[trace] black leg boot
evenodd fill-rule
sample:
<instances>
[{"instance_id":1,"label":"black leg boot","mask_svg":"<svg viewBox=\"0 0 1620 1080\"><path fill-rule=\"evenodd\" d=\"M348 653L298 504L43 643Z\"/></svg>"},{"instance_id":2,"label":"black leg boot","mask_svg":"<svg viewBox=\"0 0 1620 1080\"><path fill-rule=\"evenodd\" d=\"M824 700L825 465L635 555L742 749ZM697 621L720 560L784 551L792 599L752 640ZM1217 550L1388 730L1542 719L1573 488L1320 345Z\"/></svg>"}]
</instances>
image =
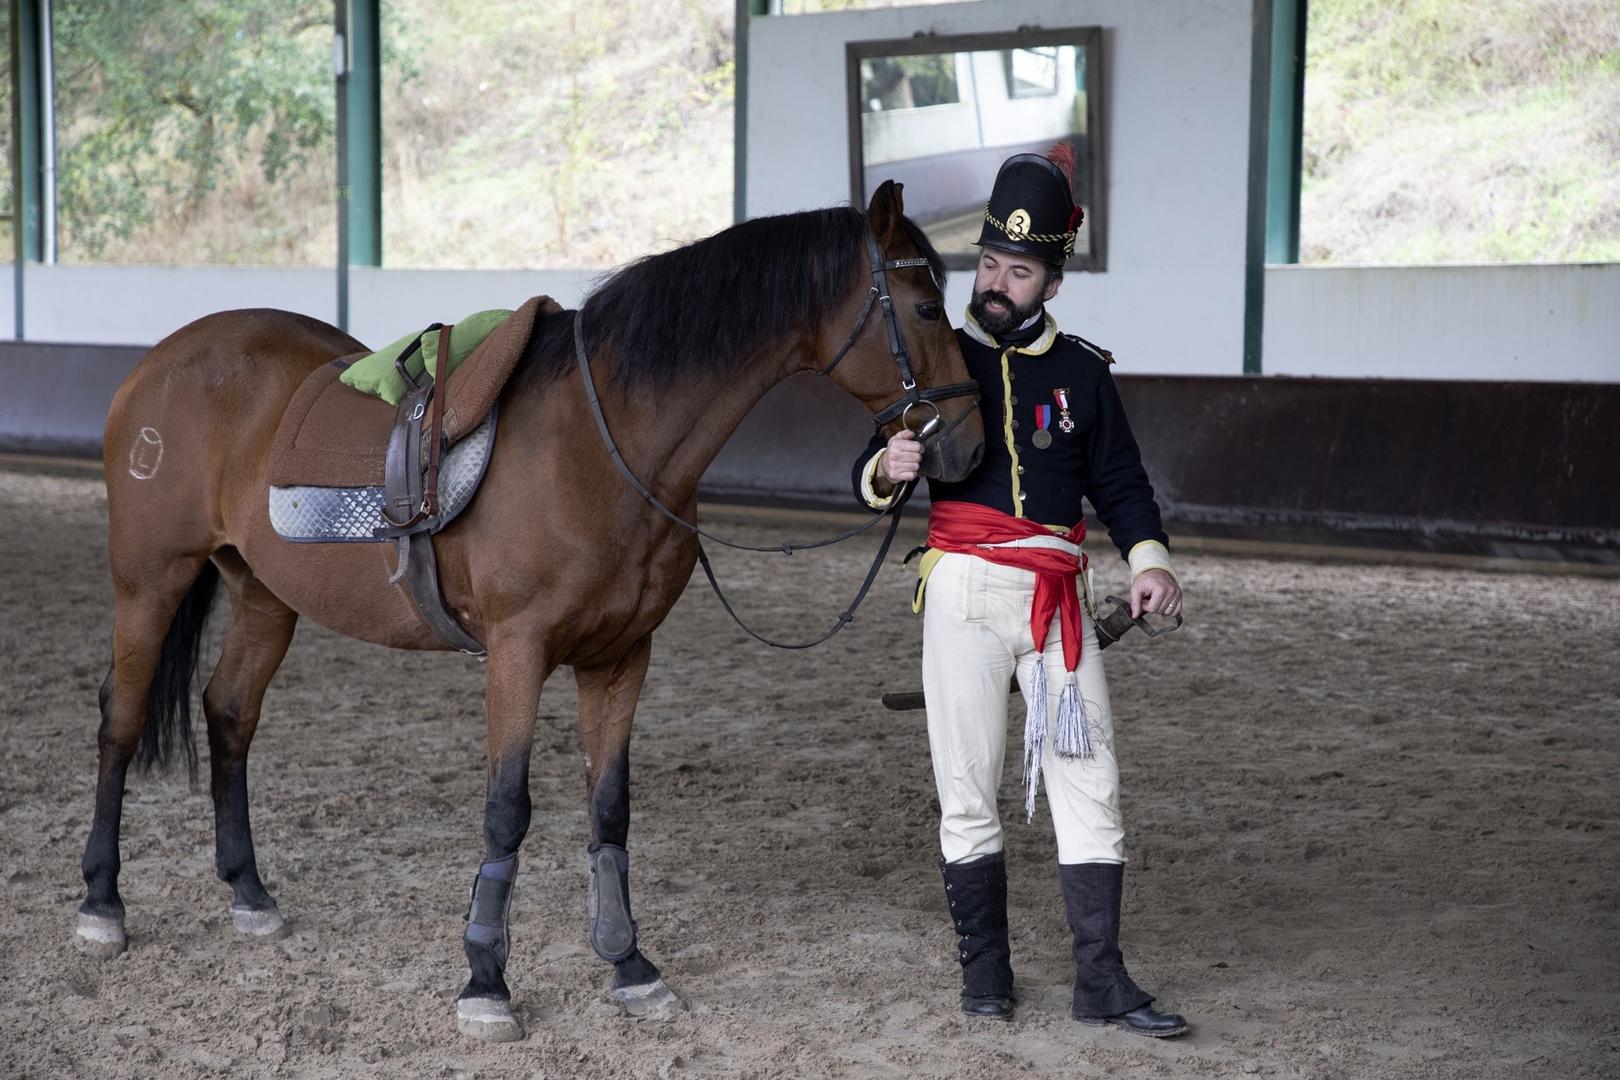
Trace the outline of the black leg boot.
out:
<instances>
[{"instance_id":1,"label":"black leg boot","mask_svg":"<svg viewBox=\"0 0 1620 1080\"><path fill-rule=\"evenodd\" d=\"M1179 1015L1158 1012L1150 1007L1154 998L1137 986L1126 971L1119 945L1119 931L1124 865L1111 863L1059 864L1060 877L1069 925L1073 934L1073 955L1077 966L1072 1015L1081 1022L1096 1025L1109 1024L1137 1034L1159 1038L1185 1033L1189 1024Z\"/></svg>"},{"instance_id":2,"label":"black leg boot","mask_svg":"<svg viewBox=\"0 0 1620 1080\"><path fill-rule=\"evenodd\" d=\"M1014 1002L1007 915L1007 882L1004 853L999 852L960 863L940 863L950 913L959 938L959 959L963 969L962 1011L970 1015L1008 1021L1013 1020Z\"/></svg>"}]
</instances>

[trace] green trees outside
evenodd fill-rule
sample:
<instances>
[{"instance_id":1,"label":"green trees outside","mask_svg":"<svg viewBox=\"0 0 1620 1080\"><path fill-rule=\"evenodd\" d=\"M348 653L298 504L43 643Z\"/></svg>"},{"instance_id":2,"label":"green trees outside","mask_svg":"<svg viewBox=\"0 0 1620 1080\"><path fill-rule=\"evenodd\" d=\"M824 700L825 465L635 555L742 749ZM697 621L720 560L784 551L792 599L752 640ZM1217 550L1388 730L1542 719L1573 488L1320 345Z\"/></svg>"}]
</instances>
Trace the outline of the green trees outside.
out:
<instances>
[{"instance_id":1,"label":"green trees outside","mask_svg":"<svg viewBox=\"0 0 1620 1080\"><path fill-rule=\"evenodd\" d=\"M54 9L59 247L63 260L186 262L330 262L334 101L331 67L332 8L325 0L55 0Z\"/></svg>"},{"instance_id":2,"label":"green trees outside","mask_svg":"<svg viewBox=\"0 0 1620 1080\"><path fill-rule=\"evenodd\" d=\"M735 52L733 0L546 0L394 0L384 17L383 174L384 264L393 266L606 268L707 235L731 223Z\"/></svg>"}]
</instances>

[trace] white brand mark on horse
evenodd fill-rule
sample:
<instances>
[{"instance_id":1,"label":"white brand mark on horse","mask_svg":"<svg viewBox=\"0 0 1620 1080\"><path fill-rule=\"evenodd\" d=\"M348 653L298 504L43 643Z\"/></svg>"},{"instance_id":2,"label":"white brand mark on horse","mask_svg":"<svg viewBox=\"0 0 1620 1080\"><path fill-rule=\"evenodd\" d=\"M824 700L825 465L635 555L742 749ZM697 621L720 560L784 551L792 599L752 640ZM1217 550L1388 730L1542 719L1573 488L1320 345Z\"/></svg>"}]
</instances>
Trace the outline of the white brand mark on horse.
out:
<instances>
[{"instance_id":1,"label":"white brand mark on horse","mask_svg":"<svg viewBox=\"0 0 1620 1080\"><path fill-rule=\"evenodd\" d=\"M142 427L138 433L129 454L129 472L132 477L141 480L151 479L157 472L162 462L164 450L162 436L152 427Z\"/></svg>"}]
</instances>

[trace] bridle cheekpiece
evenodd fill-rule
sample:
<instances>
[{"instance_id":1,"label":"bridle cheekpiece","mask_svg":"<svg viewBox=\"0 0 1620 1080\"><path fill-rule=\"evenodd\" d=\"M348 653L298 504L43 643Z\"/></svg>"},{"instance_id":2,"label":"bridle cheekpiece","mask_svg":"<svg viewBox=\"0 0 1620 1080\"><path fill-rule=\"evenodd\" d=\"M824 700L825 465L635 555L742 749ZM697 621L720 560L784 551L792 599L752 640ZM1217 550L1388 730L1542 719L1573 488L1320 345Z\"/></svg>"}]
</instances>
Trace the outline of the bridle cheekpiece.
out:
<instances>
[{"instance_id":1,"label":"bridle cheekpiece","mask_svg":"<svg viewBox=\"0 0 1620 1080\"><path fill-rule=\"evenodd\" d=\"M924 403L934 411L934 417L923 425L920 433L933 437L943 436L963 421L978 405L979 385L973 380L918 390L911 359L888 286L887 270L916 267L932 267L928 259L919 257L885 261L872 230L866 228L865 239L872 282L864 305L850 334L833 358L818 374L828 377L849 352L860 336L874 307L881 309L888 334L890 352L897 367L904 396L880 410L873 417L874 426L880 428L898 418L907 427L911 409ZM936 401L973 395L974 403L942 431L933 431L942 416Z\"/></svg>"}]
</instances>

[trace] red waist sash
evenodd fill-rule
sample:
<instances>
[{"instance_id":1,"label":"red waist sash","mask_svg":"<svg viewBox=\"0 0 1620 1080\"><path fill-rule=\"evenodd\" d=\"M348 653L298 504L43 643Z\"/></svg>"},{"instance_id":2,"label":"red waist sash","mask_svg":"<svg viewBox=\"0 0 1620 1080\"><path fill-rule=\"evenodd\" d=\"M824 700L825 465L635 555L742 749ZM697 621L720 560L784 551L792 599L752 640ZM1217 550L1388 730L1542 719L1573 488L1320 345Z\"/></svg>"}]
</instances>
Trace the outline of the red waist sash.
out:
<instances>
[{"instance_id":1,"label":"red waist sash","mask_svg":"<svg viewBox=\"0 0 1620 1080\"><path fill-rule=\"evenodd\" d=\"M997 564L1028 570L1037 574L1030 623L1035 650L1042 651L1054 612L1059 613L1065 669L1073 673L1080 662L1083 629L1076 577L1086 567L1087 557L1049 548L1001 548L980 546L1028 538L1058 536L1076 545L1083 543L1086 529L1083 520L1064 533L1056 533L1029 519L1015 517L981 504L961 501L939 501L932 504L927 541L928 546L940 551L969 554Z\"/></svg>"}]
</instances>

